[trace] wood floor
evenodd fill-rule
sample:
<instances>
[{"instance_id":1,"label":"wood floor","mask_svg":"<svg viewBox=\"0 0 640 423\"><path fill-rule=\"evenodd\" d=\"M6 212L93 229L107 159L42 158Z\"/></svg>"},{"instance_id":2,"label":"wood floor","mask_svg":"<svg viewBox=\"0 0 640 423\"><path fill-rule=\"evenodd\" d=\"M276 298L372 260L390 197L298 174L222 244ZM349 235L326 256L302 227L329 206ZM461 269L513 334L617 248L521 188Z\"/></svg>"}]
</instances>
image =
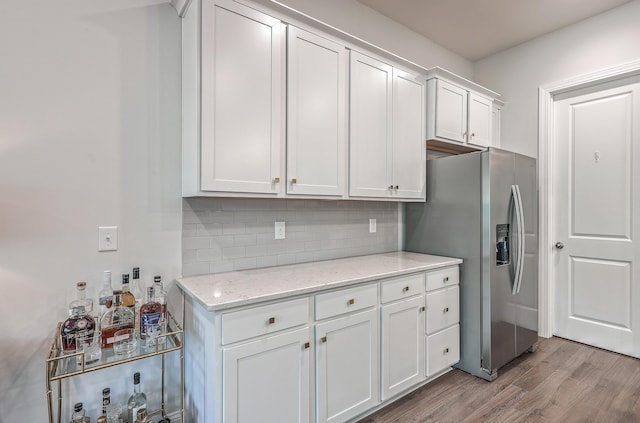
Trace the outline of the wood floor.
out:
<instances>
[{"instance_id":1,"label":"wood floor","mask_svg":"<svg viewBox=\"0 0 640 423\"><path fill-rule=\"evenodd\" d=\"M640 422L640 360L558 338L541 339L535 353L525 354L500 370L498 378L492 382L487 382L456 369L450 372L428 385L363 419L360 423L400 423L453 422L457 423L484 422L592 422L603 423Z\"/></svg>"}]
</instances>

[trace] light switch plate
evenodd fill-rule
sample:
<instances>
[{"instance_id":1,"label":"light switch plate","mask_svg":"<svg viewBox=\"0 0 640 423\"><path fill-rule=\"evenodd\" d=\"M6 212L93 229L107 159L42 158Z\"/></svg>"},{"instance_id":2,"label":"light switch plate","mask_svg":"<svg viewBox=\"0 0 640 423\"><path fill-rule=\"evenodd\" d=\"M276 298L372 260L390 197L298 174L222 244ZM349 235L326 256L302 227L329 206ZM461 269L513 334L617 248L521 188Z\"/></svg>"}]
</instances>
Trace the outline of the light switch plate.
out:
<instances>
[{"instance_id":1,"label":"light switch plate","mask_svg":"<svg viewBox=\"0 0 640 423\"><path fill-rule=\"evenodd\" d=\"M376 219L369 219L369 232L372 233L376 233L377 229Z\"/></svg>"},{"instance_id":2,"label":"light switch plate","mask_svg":"<svg viewBox=\"0 0 640 423\"><path fill-rule=\"evenodd\" d=\"M285 222L275 222L275 239L285 239Z\"/></svg>"},{"instance_id":3,"label":"light switch plate","mask_svg":"<svg viewBox=\"0 0 640 423\"><path fill-rule=\"evenodd\" d=\"M118 241L117 226L101 226L97 229L99 229L98 251L113 251L117 250Z\"/></svg>"}]
</instances>

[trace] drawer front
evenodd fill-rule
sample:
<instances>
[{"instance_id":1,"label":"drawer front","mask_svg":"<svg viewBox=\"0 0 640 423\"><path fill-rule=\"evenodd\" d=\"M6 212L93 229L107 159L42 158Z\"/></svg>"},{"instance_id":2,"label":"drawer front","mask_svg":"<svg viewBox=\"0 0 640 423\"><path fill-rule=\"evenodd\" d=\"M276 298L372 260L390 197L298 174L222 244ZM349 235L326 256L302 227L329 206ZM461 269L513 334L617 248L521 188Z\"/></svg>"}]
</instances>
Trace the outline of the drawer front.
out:
<instances>
[{"instance_id":1,"label":"drawer front","mask_svg":"<svg viewBox=\"0 0 640 423\"><path fill-rule=\"evenodd\" d=\"M426 333L430 334L433 333L459 322L459 287L458 285L427 293Z\"/></svg>"},{"instance_id":2,"label":"drawer front","mask_svg":"<svg viewBox=\"0 0 640 423\"><path fill-rule=\"evenodd\" d=\"M426 342L427 360L426 371L427 377L432 376L453 365L459 361L460 353L459 354L460 347L459 324L432 335L426 336Z\"/></svg>"},{"instance_id":3,"label":"drawer front","mask_svg":"<svg viewBox=\"0 0 640 423\"><path fill-rule=\"evenodd\" d=\"M426 287L427 291L438 289L448 286L455 285L459 284L459 270L457 266L453 267L449 267L444 269L427 272L426 277Z\"/></svg>"},{"instance_id":4,"label":"drawer front","mask_svg":"<svg viewBox=\"0 0 640 423\"><path fill-rule=\"evenodd\" d=\"M225 313L221 316L222 324L222 344L224 345L271 333L309 323L309 298L303 298L295 300L287 301L238 311Z\"/></svg>"},{"instance_id":5,"label":"drawer front","mask_svg":"<svg viewBox=\"0 0 640 423\"><path fill-rule=\"evenodd\" d=\"M315 295L315 314L316 320L320 320L334 316L371 307L377 304L377 284L368 284L368 285L321 294Z\"/></svg>"},{"instance_id":6,"label":"drawer front","mask_svg":"<svg viewBox=\"0 0 640 423\"><path fill-rule=\"evenodd\" d=\"M387 280L381 282L381 302L386 303L397 300L410 297L424 292L424 283L425 273L419 273L417 274L411 275L404 277Z\"/></svg>"}]
</instances>

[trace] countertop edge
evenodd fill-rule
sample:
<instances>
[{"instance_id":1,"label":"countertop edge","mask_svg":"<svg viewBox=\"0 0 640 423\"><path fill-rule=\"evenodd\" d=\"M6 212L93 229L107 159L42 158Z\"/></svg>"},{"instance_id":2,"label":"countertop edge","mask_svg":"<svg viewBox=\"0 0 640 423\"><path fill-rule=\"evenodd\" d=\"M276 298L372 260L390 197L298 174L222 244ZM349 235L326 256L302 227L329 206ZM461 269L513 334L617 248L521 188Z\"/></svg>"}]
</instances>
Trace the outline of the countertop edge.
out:
<instances>
[{"instance_id":1,"label":"countertop edge","mask_svg":"<svg viewBox=\"0 0 640 423\"><path fill-rule=\"evenodd\" d=\"M356 285L381 279L391 278L422 271L426 271L462 264L463 259L424 254L420 255L426 257L440 259L440 261L429 263L421 263L416 261L414 265L398 270L392 270L344 280L340 279L311 286L295 287L291 289L283 289L264 294L260 294L253 296L247 296L218 303L212 304L206 301L186 284L183 280L199 277L197 276L177 278L176 283L180 290L202 306L206 311L217 312L233 308L268 302L285 298L293 298L306 295L319 293L324 291ZM292 266L279 266L260 269L251 269L252 273L262 270L272 272L280 269L285 271ZM372 254L374 255L352 257L352 259L375 258L385 254ZM224 277L225 273L198 276L204 278L209 277L213 278ZM335 261L346 260L344 259L316 262L325 265ZM312 265L313 261L305 264ZM230 274L235 272L227 272Z\"/></svg>"}]
</instances>

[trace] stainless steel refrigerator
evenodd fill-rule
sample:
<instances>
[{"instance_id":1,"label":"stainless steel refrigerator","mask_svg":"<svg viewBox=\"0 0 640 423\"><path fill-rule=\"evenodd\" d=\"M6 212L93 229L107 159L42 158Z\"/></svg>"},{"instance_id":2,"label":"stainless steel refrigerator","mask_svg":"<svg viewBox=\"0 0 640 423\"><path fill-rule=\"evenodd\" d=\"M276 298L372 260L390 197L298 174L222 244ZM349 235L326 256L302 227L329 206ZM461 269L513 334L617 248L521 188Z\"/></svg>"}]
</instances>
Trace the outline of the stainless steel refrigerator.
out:
<instances>
[{"instance_id":1,"label":"stainless steel refrigerator","mask_svg":"<svg viewBox=\"0 0 640 423\"><path fill-rule=\"evenodd\" d=\"M537 305L538 301L537 262L537 218L536 163L534 158L490 147L485 151L428 160L426 166L427 202L406 204L405 247L408 251L458 257L464 260L460 270L460 310L461 348L460 361L455 367L487 380L496 379L499 368L526 351L534 351L537 340Z\"/></svg>"}]
</instances>

